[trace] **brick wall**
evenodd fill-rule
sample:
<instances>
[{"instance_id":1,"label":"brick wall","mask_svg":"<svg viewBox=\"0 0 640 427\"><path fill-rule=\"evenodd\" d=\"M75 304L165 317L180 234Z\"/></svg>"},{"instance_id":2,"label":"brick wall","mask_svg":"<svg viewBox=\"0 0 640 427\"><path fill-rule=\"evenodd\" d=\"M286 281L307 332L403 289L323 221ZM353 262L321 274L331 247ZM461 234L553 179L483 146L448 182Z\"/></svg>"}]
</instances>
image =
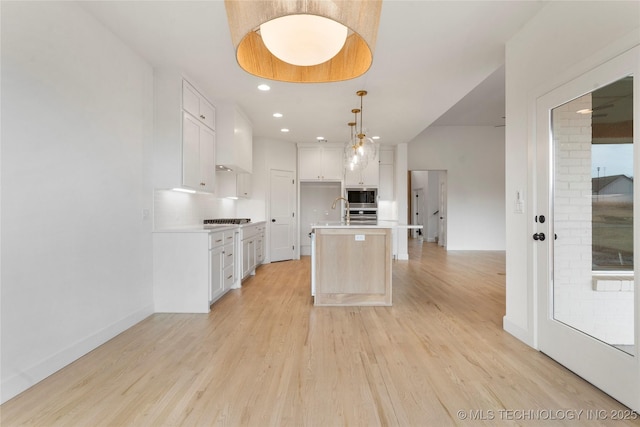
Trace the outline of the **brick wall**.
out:
<instances>
[{"instance_id":1,"label":"brick wall","mask_svg":"<svg viewBox=\"0 0 640 427\"><path fill-rule=\"evenodd\" d=\"M591 115L575 113L579 110L592 108L591 95L588 94L553 110L552 124L553 128L555 181L554 190L554 230L558 237L554 245L554 318L610 344L633 345L633 291L599 292L592 288L592 202Z\"/></svg>"}]
</instances>

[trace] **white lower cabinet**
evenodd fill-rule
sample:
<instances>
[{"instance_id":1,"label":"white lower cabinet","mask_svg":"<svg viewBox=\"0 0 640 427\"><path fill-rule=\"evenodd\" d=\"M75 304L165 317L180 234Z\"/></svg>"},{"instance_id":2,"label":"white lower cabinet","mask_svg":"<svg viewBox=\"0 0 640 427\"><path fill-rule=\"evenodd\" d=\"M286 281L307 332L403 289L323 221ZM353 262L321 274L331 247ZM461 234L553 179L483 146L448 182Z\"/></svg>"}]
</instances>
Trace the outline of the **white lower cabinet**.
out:
<instances>
[{"instance_id":1,"label":"white lower cabinet","mask_svg":"<svg viewBox=\"0 0 640 427\"><path fill-rule=\"evenodd\" d=\"M211 233L210 237L211 267L210 290L209 297L210 303L213 303L228 291L234 287L235 281L234 267L235 263L235 245L237 230L228 230L223 232Z\"/></svg>"},{"instance_id":2,"label":"white lower cabinet","mask_svg":"<svg viewBox=\"0 0 640 427\"><path fill-rule=\"evenodd\" d=\"M239 270L241 279L243 279L250 275L255 275L255 270L264 260L265 232L265 222L260 222L242 226L241 234L242 244L241 242L242 252L242 264Z\"/></svg>"},{"instance_id":3,"label":"white lower cabinet","mask_svg":"<svg viewBox=\"0 0 640 427\"><path fill-rule=\"evenodd\" d=\"M231 226L215 232L181 232L177 231L163 232L155 232L153 236L153 270L154 312L191 313L209 313L210 305L239 283L234 268L236 264L236 246L238 227Z\"/></svg>"},{"instance_id":4,"label":"white lower cabinet","mask_svg":"<svg viewBox=\"0 0 640 427\"><path fill-rule=\"evenodd\" d=\"M209 301L210 303L214 301L224 294L224 283L223 279L224 269L224 261L225 257L224 250L224 246L221 246L210 249L210 278Z\"/></svg>"}]
</instances>

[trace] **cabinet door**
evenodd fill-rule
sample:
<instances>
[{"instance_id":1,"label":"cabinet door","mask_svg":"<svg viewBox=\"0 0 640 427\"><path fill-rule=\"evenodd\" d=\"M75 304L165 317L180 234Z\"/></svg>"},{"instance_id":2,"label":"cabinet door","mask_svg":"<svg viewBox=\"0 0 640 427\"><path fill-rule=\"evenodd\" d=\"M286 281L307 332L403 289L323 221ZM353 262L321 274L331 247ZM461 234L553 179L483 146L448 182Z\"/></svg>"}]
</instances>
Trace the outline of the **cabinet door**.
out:
<instances>
[{"instance_id":1,"label":"cabinet door","mask_svg":"<svg viewBox=\"0 0 640 427\"><path fill-rule=\"evenodd\" d=\"M238 173L236 179L237 197L250 198L251 194L251 174L245 173Z\"/></svg>"},{"instance_id":2,"label":"cabinet door","mask_svg":"<svg viewBox=\"0 0 640 427\"><path fill-rule=\"evenodd\" d=\"M213 302L224 293L224 283L223 279L224 261L224 247L220 246L210 250L210 281L209 302Z\"/></svg>"},{"instance_id":3,"label":"cabinet door","mask_svg":"<svg viewBox=\"0 0 640 427\"><path fill-rule=\"evenodd\" d=\"M394 200L394 166L391 164L380 164L379 169L379 190L378 194L379 200Z\"/></svg>"},{"instance_id":4,"label":"cabinet door","mask_svg":"<svg viewBox=\"0 0 640 427\"><path fill-rule=\"evenodd\" d=\"M184 110L188 112L199 121L213 130L215 130L215 108L192 86L187 82L183 80L182 97L182 106Z\"/></svg>"},{"instance_id":5,"label":"cabinet door","mask_svg":"<svg viewBox=\"0 0 640 427\"><path fill-rule=\"evenodd\" d=\"M344 169L343 148L339 147L322 147L322 179L329 180L342 180Z\"/></svg>"},{"instance_id":6,"label":"cabinet door","mask_svg":"<svg viewBox=\"0 0 640 427\"><path fill-rule=\"evenodd\" d=\"M200 166L200 124L191 116L187 113L183 113L183 130L182 153L182 169L183 175L182 184L187 187L191 188L195 190L200 190L200 177L201 173Z\"/></svg>"},{"instance_id":7,"label":"cabinet door","mask_svg":"<svg viewBox=\"0 0 640 427\"><path fill-rule=\"evenodd\" d=\"M364 170L357 170L352 171L347 168L345 175L345 186L379 187L379 162L377 157L367 165Z\"/></svg>"},{"instance_id":8,"label":"cabinet door","mask_svg":"<svg viewBox=\"0 0 640 427\"><path fill-rule=\"evenodd\" d=\"M298 175L300 180L314 181L322 179L321 166L321 152L319 147L298 147L298 156L299 160L298 165Z\"/></svg>"},{"instance_id":9,"label":"cabinet door","mask_svg":"<svg viewBox=\"0 0 640 427\"><path fill-rule=\"evenodd\" d=\"M242 278L244 278L252 272L255 268L255 261L256 257L255 250L255 239L253 236L252 238L244 240L243 243Z\"/></svg>"},{"instance_id":10,"label":"cabinet door","mask_svg":"<svg viewBox=\"0 0 640 427\"><path fill-rule=\"evenodd\" d=\"M215 108L205 99L202 96L199 100L199 116L198 116L203 123L204 124L213 130L215 130Z\"/></svg>"},{"instance_id":11,"label":"cabinet door","mask_svg":"<svg viewBox=\"0 0 640 427\"><path fill-rule=\"evenodd\" d=\"M377 155L373 161L369 163L365 169L362 174L362 181L364 186L378 187L379 183L379 163Z\"/></svg>"},{"instance_id":12,"label":"cabinet door","mask_svg":"<svg viewBox=\"0 0 640 427\"><path fill-rule=\"evenodd\" d=\"M215 133L204 126L200 126L199 153L200 188L201 191L214 192L215 168Z\"/></svg>"},{"instance_id":13,"label":"cabinet door","mask_svg":"<svg viewBox=\"0 0 640 427\"><path fill-rule=\"evenodd\" d=\"M182 108L193 116L198 117L199 113L200 95L190 84L183 80L182 95Z\"/></svg>"}]
</instances>

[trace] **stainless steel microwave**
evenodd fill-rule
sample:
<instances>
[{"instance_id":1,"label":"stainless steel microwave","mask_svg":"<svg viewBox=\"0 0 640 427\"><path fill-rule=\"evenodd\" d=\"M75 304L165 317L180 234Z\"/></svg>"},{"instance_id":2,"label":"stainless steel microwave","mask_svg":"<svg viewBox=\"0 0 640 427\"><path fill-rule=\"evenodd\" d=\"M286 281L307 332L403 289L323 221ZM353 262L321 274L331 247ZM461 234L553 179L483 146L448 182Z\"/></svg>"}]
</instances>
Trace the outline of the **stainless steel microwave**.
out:
<instances>
[{"instance_id":1,"label":"stainless steel microwave","mask_svg":"<svg viewBox=\"0 0 640 427\"><path fill-rule=\"evenodd\" d=\"M362 208L366 209L371 208L377 208L377 188L346 188L346 197L349 203L351 209Z\"/></svg>"}]
</instances>

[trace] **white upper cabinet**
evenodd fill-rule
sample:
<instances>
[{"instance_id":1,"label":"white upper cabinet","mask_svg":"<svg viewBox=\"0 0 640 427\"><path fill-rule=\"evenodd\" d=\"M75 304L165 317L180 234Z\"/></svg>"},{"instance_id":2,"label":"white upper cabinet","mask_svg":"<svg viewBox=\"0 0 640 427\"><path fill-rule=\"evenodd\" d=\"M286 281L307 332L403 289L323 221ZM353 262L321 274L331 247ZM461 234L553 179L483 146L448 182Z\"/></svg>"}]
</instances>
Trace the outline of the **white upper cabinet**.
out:
<instances>
[{"instance_id":1,"label":"white upper cabinet","mask_svg":"<svg viewBox=\"0 0 640 427\"><path fill-rule=\"evenodd\" d=\"M191 85L186 81L183 80L182 105L184 110L189 113L205 125L215 131L215 107Z\"/></svg>"},{"instance_id":2,"label":"white upper cabinet","mask_svg":"<svg viewBox=\"0 0 640 427\"><path fill-rule=\"evenodd\" d=\"M343 145L308 145L298 144L298 176L300 181L320 181L324 180L339 181L343 179L344 172Z\"/></svg>"},{"instance_id":3,"label":"white upper cabinet","mask_svg":"<svg viewBox=\"0 0 640 427\"><path fill-rule=\"evenodd\" d=\"M347 166L345 173L345 186L356 187L360 186L365 187L378 187L379 183L379 158L377 155L376 158L369 162L363 170L357 169L352 171Z\"/></svg>"},{"instance_id":4,"label":"white upper cabinet","mask_svg":"<svg viewBox=\"0 0 640 427\"><path fill-rule=\"evenodd\" d=\"M251 174L243 173L237 173L222 171L220 171L216 173L216 184L217 188L216 193L219 197L240 198L251 198Z\"/></svg>"},{"instance_id":5,"label":"white upper cabinet","mask_svg":"<svg viewBox=\"0 0 640 427\"><path fill-rule=\"evenodd\" d=\"M379 185L378 196L379 200L394 200L395 196L395 184L394 151L392 147L379 150Z\"/></svg>"},{"instance_id":6,"label":"white upper cabinet","mask_svg":"<svg viewBox=\"0 0 640 427\"><path fill-rule=\"evenodd\" d=\"M216 165L221 165L231 169L237 173L252 173L252 153L253 141L252 124L242 111L235 105L219 105L216 111L217 118Z\"/></svg>"},{"instance_id":7,"label":"white upper cabinet","mask_svg":"<svg viewBox=\"0 0 640 427\"><path fill-rule=\"evenodd\" d=\"M154 188L186 188L203 192L215 192L215 157L216 153L215 110L212 104L177 72L168 70L156 70L154 76L154 135L153 144L154 166Z\"/></svg>"}]
</instances>

